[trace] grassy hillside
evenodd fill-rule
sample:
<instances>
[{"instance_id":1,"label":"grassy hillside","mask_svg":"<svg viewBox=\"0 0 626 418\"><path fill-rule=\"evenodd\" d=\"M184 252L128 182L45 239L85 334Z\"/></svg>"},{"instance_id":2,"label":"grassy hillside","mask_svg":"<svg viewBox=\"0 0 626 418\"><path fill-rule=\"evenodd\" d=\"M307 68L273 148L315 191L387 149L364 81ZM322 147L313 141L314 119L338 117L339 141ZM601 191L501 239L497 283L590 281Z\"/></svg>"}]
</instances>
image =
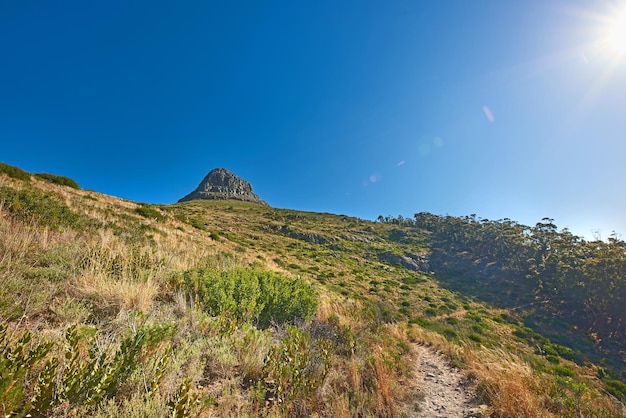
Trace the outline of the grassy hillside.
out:
<instances>
[{"instance_id":1,"label":"grassy hillside","mask_svg":"<svg viewBox=\"0 0 626 418\"><path fill-rule=\"evenodd\" d=\"M431 231L401 222L371 222L340 215L300 212L235 201L195 201L172 205L149 205L124 200L81 189L66 177L31 175L11 166L0 166L0 413L39 416L333 416L412 416L421 393L411 376L414 343L435 346L466 372L489 407L486 417L624 416L624 388L619 366L580 361L572 349L551 340L526 325L521 311L485 298L449 285L452 269L440 270Z\"/></svg>"}]
</instances>

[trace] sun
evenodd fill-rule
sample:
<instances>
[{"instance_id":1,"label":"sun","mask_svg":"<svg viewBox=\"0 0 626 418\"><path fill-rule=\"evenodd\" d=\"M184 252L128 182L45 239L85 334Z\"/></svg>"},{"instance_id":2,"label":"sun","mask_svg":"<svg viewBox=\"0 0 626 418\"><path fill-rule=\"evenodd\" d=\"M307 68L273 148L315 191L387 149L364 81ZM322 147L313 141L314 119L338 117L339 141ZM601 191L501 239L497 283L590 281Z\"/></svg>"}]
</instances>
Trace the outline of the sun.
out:
<instances>
[{"instance_id":1,"label":"sun","mask_svg":"<svg viewBox=\"0 0 626 418\"><path fill-rule=\"evenodd\" d=\"M609 47L614 54L621 55L626 54L626 9L621 11L617 17L611 20L606 39L607 47Z\"/></svg>"}]
</instances>

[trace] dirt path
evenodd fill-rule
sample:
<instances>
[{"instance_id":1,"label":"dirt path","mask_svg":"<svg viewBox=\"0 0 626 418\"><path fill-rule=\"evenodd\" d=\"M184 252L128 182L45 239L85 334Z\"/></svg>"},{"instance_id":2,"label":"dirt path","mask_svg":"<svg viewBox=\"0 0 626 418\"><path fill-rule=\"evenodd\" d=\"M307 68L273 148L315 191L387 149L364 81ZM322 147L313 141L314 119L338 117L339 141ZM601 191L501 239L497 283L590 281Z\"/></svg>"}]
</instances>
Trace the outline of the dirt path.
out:
<instances>
[{"instance_id":1,"label":"dirt path","mask_svg":"<svg viewBox=\"0 0 626 418\"><path fill-rule=\"evenodd\" d=\"M486 408L478 402L476 395L464 375L457 369L451 366L446 358L431 347L415 344L414 348L416 355L414 372L417 386L422 396L420 400L414 405L413 411L408 411L408 416L412 418L464 418L481 417Z\"/></svg>"}]
</instances>

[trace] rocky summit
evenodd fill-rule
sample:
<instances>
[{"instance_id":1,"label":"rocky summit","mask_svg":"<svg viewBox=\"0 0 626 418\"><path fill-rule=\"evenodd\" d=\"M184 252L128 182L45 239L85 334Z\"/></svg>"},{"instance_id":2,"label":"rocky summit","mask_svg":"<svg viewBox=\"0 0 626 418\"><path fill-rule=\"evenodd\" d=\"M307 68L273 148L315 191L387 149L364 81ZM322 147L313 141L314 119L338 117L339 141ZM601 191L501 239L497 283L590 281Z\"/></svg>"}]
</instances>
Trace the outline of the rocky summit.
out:
<instances>
[{"instance_id":1,"label":"rocky summit","mask_svg":"<svg viewBox=\"0 0 626 418\"><path fill-rule=\"evenodd\" d=\"M236 200L252 202L267 205L267 203L261 200L252 190L251 184L228 170L223 168L216 168L208 173L196 189L191 193L180 199L179 202L201 199L210 200Z\"/></svg>"}]
</instances>

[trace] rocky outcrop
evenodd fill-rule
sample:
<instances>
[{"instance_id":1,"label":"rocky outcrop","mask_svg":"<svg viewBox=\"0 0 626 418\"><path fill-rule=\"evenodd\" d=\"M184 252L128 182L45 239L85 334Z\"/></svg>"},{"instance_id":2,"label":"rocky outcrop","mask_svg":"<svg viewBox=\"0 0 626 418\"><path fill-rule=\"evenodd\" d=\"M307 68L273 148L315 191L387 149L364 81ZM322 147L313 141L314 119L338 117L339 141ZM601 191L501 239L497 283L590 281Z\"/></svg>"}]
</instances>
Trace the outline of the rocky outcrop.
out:
<instances>
[{"instance_id":1,"label":"rocky outcrop","mask_svg":"<svg viewBox=\"0 0 626 418\"><path fill-rule=\"evenodd\" d=\"M181 202L200 199L209 200L235 200L251 202L268 205L258 197L252 190L252 186L246 181L237 176L228 170L223 168L217 168L208 173L196 189L191 193L179 200Z\"/></svg>"},{"instance_id":2,"label":"rocky outcrop","mask_svg":"<svg viewBox=\"0 0 626 418\"><path fill-rule=\"evenodd\" d=\"M421 272L427 272L430 268L428 260L425 256L414 254L409 254L405 256L394 253L390 251L382 251L378 253L379 261L393 265L398 265L412 271Z\"/></svg>"},{"instance_id":3,"label":"rocky outcrop","mask_svg":"<svg viewBox=\"0 0 626 418\"><path fill-rule=\"evenodd\" d=\"M281 227L276 226L272 228L272 229L286 236L303 241L310 243L317 244L325 244L336 241L335 239L330 237L326 237L318 233L298 231L292 230L288 225L284 225Z\"/></svg>"}]
</instances>

